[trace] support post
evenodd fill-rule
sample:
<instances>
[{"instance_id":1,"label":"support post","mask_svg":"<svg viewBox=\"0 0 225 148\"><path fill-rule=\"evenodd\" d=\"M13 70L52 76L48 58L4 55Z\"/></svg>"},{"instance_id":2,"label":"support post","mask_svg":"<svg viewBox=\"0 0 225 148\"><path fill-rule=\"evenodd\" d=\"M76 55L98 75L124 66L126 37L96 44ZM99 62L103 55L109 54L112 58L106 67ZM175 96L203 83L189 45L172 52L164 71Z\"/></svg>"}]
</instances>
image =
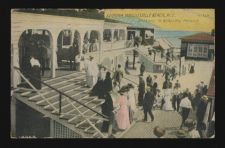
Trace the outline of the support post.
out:
<instances>
[{"instance_id":1,"label":"support post","mask_svg":"<svg viewBox=\"0 0 225 148\"><path fill-rule=\"evenodd\" d=\"M14 96L12 94L11 99L10 112L12 113L10 114L11 120L11 132L10 135L11 133L11 138L15 138L16 136L16 100Z\"/></svg>"},{"instance_id":2,"label":"support post","mask_svg":"<svg viewBox=\"0 0 225 148\"><path fill-rule=\"evenodd\" d=\"M180 57L179 60L180 58L179 63L179 76L181 76L181 55Z\"/></svg>"},{"instance_id":3,"label":"support post","mask_svg":"<svg viewBox=\"0 0 225 148\"><path fill-rule=\"evenodd\" d=\"M57 38L59 34L57 32L59 31L51 31L56 33L52 33L52 43L51 58L51 64L52 62L51 67L51 78L55 78L56 76L56 71L57 59L56 55L57 45Z\"/></svg>"},{"instance_id":4,"label":"support post","mask_svg":"<svg viewBox=\"0 0 225 148\"><path fill-rule=\"evenodd\" d=\"M63 94L59 93L59 115L61 115L61 105L62 99L62 95Z\"/></svg>"},{"instance_id":5,"label":"support post","mask_svg":"<svg viewBox=\"0 0 225 148\"><path fill-rule=\"evenodd\" d=\"M53 138L54 138L54 120L52 119L50 119L50 137Z\"/></svg>"}]
</instances>

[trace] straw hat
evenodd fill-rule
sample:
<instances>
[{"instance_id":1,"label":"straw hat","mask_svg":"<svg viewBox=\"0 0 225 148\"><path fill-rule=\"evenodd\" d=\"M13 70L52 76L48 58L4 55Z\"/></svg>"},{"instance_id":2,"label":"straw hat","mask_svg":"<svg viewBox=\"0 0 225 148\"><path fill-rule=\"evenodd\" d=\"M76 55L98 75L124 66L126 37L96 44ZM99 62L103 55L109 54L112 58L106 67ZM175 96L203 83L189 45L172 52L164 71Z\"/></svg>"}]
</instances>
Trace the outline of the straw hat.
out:
<instances>
[{"instance_id":1,"label":"straw hat","mask_svg":"<svg viewBox=\"0 0 225 148\"><path fill-rule=\"evenodd\" d=\"M204 95L201 97L201 101L202 100L206 102L208 101L208 97L205 95Z\"/></svg>"},{"instance_id":2,"label":"straw hat","mask_svg":"<svg viewBox=\"0 0 225 148\"><path fill-rule=\"evenodd\" d=\"M125 86L121 87L121 88L118 92L118 93L122 93L130 91L129 90L128 86Z\"/></svg>"},{"instance_id":3,"label":"straw hat","mask_svg":"<svg viewBox=\"0 0 225 148\"><path fill-rule=\"evenodd\" d=\"M133 84L129 83L128 84L127 86L130 88L134 88Z\"/></svg>"}]
</instances>

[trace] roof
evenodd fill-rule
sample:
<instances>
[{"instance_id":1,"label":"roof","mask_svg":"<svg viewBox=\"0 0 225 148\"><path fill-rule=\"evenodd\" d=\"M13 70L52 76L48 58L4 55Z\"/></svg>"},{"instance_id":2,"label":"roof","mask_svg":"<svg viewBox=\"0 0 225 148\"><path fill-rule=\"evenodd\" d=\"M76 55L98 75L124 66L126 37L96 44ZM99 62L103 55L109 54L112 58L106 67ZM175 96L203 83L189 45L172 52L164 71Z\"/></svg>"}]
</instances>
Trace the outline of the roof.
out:
<instances>
[{"instance_id":1,"label":"roof","mask_svg":"<svg viewBox=\"0 0 225 148\"><path fill-rule=\"evenodd\" d=\"M197 34L186 36L179 38L183 41L192 42L199 42L210 43L214 43L214 36L212 36L208 33L197 33Z\"/></svg>"},{"instance_id":2,"label":"roof","mask_svg":"<svg viewBox=\"0 0 225 148\"><path fill-rule=\"evenodd\" d=\"M51 8L43 9L39 8L35 9L36 8L30 8L24 9L26 8L23 8L19 9L14 9L14 11L21 12L29 13L33 13L47 15L52 15L61 16L72 17L85 18L89 19L104 20L104 14L96 9L57 9Z\"/></svg>"},{"instance_id":3,"label":"roof","mask_svg":"<svg viewBox=\"0 0 225 148\"><path fill-rule=\"evenodd\" d=\"M208 98L209 97L215 97L215 67L212 73L209 85L207 93Z\"/></svg>"},{"instance_id":4,"label":"roof","mask_svg":"<svg viewBox=\"0 0 225 148\"><path fill-rule=\"evenodd\" d=\"M155 40L157 41L152 45L155 46L159 46L164 49L171 49L169 48L173 47L172 43L167 40L168 39L162 38L160 38Z\"/></svg>"},{"instance_id":5,"label":"roof","mask_svg":"<svg viewBox=\"0 0 225 148\"><path fill-rule=\"evenodd\" d=\"M157 26L152 24L149 22L147 22L139 18L135 17L114 17L110 19L118 20L117 21L129 24L134 28L148 28L150 29L154 28L158 28Z\"/></svg>"},{"instance_id":6,"label":"roof","mask_svg":"<svg viewBox=\"0 0 225 148\"><path fill-rule=\"evenodd\" d=\"M117 20L108 18L103 19L106 21L104 22L116 23L127 24L127 23Z\"/></svg>"}]
</instances>

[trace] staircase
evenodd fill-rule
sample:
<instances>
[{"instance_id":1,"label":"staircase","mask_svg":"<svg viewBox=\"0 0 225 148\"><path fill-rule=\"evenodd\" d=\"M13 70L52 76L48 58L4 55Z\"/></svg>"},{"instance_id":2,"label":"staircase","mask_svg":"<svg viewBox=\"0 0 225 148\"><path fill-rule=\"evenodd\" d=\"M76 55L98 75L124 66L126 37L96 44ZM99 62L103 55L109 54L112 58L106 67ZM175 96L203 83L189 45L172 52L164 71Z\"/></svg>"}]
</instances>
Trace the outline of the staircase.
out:
<instances>
[{"instance_id":1,"label":"staircase","mask_svg":"<svg viewBox=\"0 0 225 148\"><path fill-rule=\"evenodd\" d=\"M105 100L99 99L95 96L89 96L90 88L84 87L85 81L85 74L81 72L75 72L71 74L44 81L48 85L55 88L55 90L45 85L42 88L38 93L29 89L19 88L15 89L13 94L16 99L26 104L32 108L42 113L46 116L54 120L78 134L83 138L105 138L106 136L100 130L102 121L108 119L101 117L101 106ZM62 92L70 97L61 95L61 104L60 101L60 96L58 91ZM61 110L60 106L61 105Z\"/></svg>"}]
</instances>

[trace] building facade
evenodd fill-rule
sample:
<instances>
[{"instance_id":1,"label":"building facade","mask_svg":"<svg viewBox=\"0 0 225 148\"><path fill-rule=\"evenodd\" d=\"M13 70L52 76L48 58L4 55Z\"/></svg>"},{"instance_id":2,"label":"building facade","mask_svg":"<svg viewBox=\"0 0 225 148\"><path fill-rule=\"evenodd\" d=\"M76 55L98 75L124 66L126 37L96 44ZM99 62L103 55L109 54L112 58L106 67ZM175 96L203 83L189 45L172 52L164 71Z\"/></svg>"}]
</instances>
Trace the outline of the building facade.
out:
<instances>
[{"instance_id":1,"label":"building facade","mask_svg":"<svg viewBox=\"0 0 225 148\"><path fill-rule=\"evenodd\" d=\"M196 59L209 60L213 60L215 55L214 38L214 37L207 33L200 33L188 36L187 36L180 38L181 40L181 56L183 56L187 59Z\"/></svg>"}]
</instances>

